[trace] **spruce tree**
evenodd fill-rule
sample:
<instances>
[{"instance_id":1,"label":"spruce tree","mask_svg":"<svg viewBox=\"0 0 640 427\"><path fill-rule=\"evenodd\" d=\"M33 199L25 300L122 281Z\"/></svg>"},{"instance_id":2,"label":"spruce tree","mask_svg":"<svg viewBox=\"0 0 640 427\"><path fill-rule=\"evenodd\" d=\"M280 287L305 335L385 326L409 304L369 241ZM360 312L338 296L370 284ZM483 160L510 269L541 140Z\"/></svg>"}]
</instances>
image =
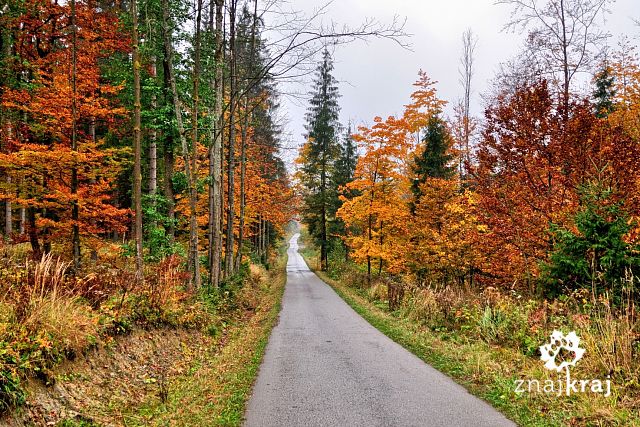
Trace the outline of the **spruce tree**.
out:
<instances>
[{"instance_id":1,"label":"spruce tree","mask_svg":"<svg viewBox=\"0 0 640 427\"><path fill-rule=\"evenodd\" d=\"M353 180L354 175L358 158L357 149L357 145L353 139L351 125L349 124L343 140L339 148L340 148L339 156L336 162L335 169L335 181L341 195L349 197L348 191L344 186Z\"/></svg>"},{"instance_id":2,"label":"spruce tree","mask_svg":"<svg viewBox=\"0 0 640 427\"><path fill-rule=\"evenodd\" d=\"M342 206L343 202L340 198L340 196L350 199L357 195L355 191L346 187L347 184L353 181L358 158L357 145L353 139L351 126L350 123L340 145L340 152L335 167L335 180L338 190L338 197L336 211ZM333 234L343 237L347 235L347 228L341 219L336 218ZM348 259L348 247L343 240L344 259Z\"/></svg>"},{"instance_id":3,"label":"spruce tree","mask_svg":"<svg viewBox=\"0 0 640 427\"><path fill-rule=\"evenodd\" d=\"M429 120L422 140L424 147L420 154L415 157L413 167L414 178L411 188L414 195L414 199L411 204L411 210L414 211L415 205L419 200L422 195L420 187L426 182L428 178L434 178L449 179L454 175L455 169L451 164L453 157L449 152L451 144L451 136L446 124L439 114L434 114Z\"/></svg>"},{"instance_id":4,"label":"spruce tree","mask_svg":"<svg viewBox=\"0 0 640 427\"><path fill-rule=\"evenodd\" d=\"M615 81L610 68L605 62L594 77L594 81L595 89L593 93L593 103L596 116L600 118L606 118L614 109L614 104L613 100L615 96L615 92L614 85Z\"/></svg>"},{"instance_id":5,"label":"spruce tree","mask_svg":"<svg viewBox=\"0 0 640 427\"><path fill-rule=\"evenodd\" d=\"M302 215L311 235L320 247L321 263L321 269L326 270L328 262L329 229L335 221L335 214L338 204L338 193L335 178L335 166L340 153L340 147L338 141L338 134L340 130L337 80L332 76L333 65L331 56L326 48L323 53L323 59L317 69L309 106L306 116L307 144L301 164L300 175L302 183L306 190Z\"/></svg>"}]
</instances>

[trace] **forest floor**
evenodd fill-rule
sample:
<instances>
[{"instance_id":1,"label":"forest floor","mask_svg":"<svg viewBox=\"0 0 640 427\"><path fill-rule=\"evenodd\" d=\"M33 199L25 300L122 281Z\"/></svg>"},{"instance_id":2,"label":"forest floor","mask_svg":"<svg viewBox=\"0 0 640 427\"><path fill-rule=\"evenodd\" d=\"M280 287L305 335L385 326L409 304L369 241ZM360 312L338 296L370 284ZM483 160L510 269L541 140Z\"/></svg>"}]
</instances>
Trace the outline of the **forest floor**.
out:
<instances>
[{"instance_id":1,"label":"forest floor","mask_svg":"<svg viewBox=\"0 0 640 427\"><path fill-rule=\"evenodd\" d=\"M143 327L136 326L124 334L105 341L72 360L64 361L49 372L47 382L31 377L26 384L26 403L0 418L0 425L15 426L45 425L62 426L182 425L189 426L224 425L241 425L245 406L271 330L276 321L286 278L285 274L286 256L282 250L270 271L252 268L258 277L249 278L222 316L218 316L213 334L205 328L185 328L178 326Z\"/></svg>"},{"instance_id":2,"label":"forest floor","mask_svg":"<svg viewBox=\"0 0 640 427\"><path fill-rule=\"evenodd\" d=\"M607 397L585 393L575 393L569 397L543 393L516 393L514 387L518 378L542 378L546 375L538 356L523 355L520 349L487 342L464 330L453 330L445 324L435 327L420 320L420 314L405 307L390 311L385 293L377 286L367 287L351 281L348 273L336 277L317 269L318 251L303 228L300 252L308 265L325 283L329 284L344 301L373 326L427 363L449 376L473 394L485 400L521 426L640 426L640 413L638 409L637 391L632 378L627 384L614 384L612 395ZM578 366L576 375L590 375Z\"/></svg>"}]
</instances>

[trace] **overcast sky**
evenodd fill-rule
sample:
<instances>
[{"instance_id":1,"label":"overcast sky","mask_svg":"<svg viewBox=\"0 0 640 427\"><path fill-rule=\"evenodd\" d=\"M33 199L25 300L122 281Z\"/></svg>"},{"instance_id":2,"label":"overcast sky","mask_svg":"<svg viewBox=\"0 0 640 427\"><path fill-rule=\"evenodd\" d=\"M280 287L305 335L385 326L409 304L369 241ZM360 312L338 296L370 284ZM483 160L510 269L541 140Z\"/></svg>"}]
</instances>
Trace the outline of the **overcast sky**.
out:
<instances>
[{"instance_id":1,"label":"overcast sky","mask_svg":"<svg viewBox=\"0 0 640 427\"><path fill-rule=\"evenodd\" d=\"M341 115L341 122L346 125L349 120L355 125L371 124L373 117L401 113L403 105L407 103L419 70L423 69L437 84L440 97L452 103L461 97L458 69L462 47L461 34L467 28L471 28L478 38L475 59L475 74L473 84L472 112L479 115L482 110L481 96L496 71L499 63L508 60L518 52L522 44L522 35L501 31L510 16L510 7L503 5L494 5L494 0L336 0L330 6L323 20L356 26L369 16L383 23L391 22L395 14L406 21L405 31L412 35L407 41L412 45L410 50L405 50L392 41L371 39L368 43L358 41L337 47L334 54L335 65L334 76L339 80ZM609 44L615 47L621 34L627 34L636 46L640 35L640 27L634 24L632 18L640 18L640 0L618 0L611 7L605 26L612 35ZM285 118L285 146L292 148L303 143L305 102L283 94L281 113ZM311 0L290 0L290 8L311 13L321 3ZM308 84L281 83L282 92L308 92ZM283 152L288 161L295 157L295 150L289 149Z\"/></svg>"}]
</instances>

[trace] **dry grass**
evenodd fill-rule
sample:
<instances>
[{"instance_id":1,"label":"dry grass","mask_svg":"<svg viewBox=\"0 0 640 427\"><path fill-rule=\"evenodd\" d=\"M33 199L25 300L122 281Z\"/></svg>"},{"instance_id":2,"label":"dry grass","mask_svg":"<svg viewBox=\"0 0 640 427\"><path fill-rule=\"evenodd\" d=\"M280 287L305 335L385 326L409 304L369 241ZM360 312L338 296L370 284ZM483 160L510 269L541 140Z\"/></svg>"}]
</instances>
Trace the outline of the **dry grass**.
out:
<instances>
[{"instance_id":1,"label":"dry grass","mask_svg":"<svg viewBox=\"0 0 640 427\"><path fill-rule=\"evenodd\" d=\"M619 378L629 378L633 376L637 377L640 372L640 365L637 358L639 350L640 326L633 306L626 306L617 310L613 309L611 303L608 299L602 299L595 306L583 330L582 338L595 356L591 367L592 371L610 374L614 374Z\"/></svg>"},{"instance_id":2,"label":"dry grass","mask_svg":"<svg viewBox=\"0 0 640 427\"><path fill-rule=\"evenodd\" d=\"M27 281L20 291L25 308L20 308L21 314L17 320L19 328L24 330L29 336L37 336L42 347L47 350L53 350L54 346L66 354L74 354L82 351L95 341L98 336L98 316L74 294L73 290L65 285L66 281L65 274L69 264L64 262L50 254L43 256L39 262L28 261L26 265Z\"/></svg>"}]
</instances>

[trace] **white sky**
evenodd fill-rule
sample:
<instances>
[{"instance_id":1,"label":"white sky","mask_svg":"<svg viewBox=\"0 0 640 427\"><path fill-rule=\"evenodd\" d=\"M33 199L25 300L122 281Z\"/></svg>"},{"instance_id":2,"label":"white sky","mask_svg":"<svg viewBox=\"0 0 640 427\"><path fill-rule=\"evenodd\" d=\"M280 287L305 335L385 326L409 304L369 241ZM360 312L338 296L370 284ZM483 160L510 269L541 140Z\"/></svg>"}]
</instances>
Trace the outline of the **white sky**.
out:
<instances>
[{"instance_id":1,"label":"white sky","mask_svg":"<svg viewBox=\"0 0 640 427\"><path fill-rule=\"evenodd\" d=\"M406 20L405 31L413 35L407 40L412 46L410 51L403 49L390 40L372 39L367 43L359 41L337 47L334 57L335 65L334 75L340 82L341 121L345 126L350 119L354 125L371 124L373 117L401 113L403 105L407 103L419 69L423 69L437 84L440 97L450 102L450 107L462 94L458 71L462 47L461 34L467 28L471 28L478 40L475 56L475 74L473 84L472 112L479 116L482 111L481 94L485 91L499 64L513 57L521 47L522 35L501 31L510 18L511 8L504 5L494 5L494 0L335 0L322 20L356 26L368 17L389 24L395 15ZM621 34L627 34L634 45L638 45L640 29L631 18L640 18L640 0L617 0L611 7L611 14L607 15L605 27L612 35L608 45L615 47ZM305 103L283 95L281 112L285 117L285 147L295 147L303 142ZM294 9L310 13L322 3L311 0L291 0L289 6ZM287 83L280 86L284 92L308 92L308 83ZM288 148L283 154L289 162L295 157L296 151Z\"/></svg>"}]
</instances>

